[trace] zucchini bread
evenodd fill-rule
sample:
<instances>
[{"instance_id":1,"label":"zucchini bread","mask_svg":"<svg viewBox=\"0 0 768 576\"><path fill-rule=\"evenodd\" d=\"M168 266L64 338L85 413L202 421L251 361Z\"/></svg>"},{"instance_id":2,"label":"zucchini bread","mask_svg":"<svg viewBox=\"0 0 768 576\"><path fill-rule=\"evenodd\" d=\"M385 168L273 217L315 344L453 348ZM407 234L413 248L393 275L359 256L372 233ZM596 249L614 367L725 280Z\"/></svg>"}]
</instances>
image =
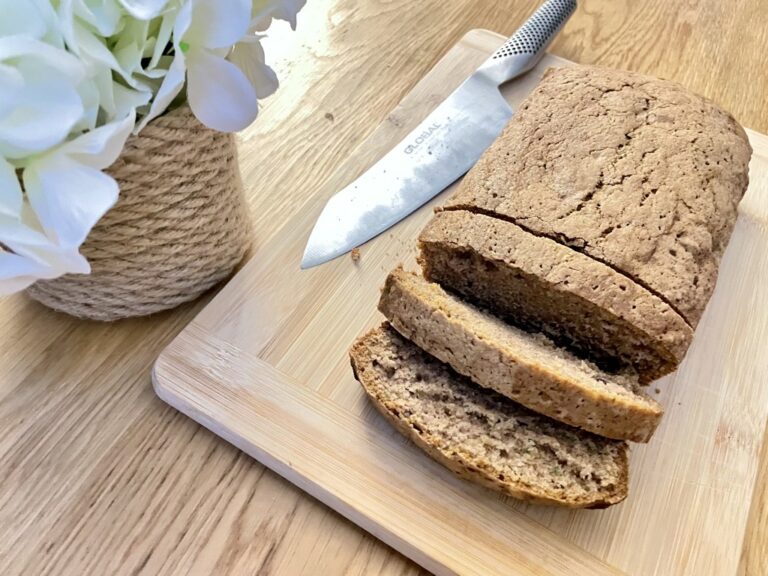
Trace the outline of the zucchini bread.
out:
<instances>
[{"instance_id":1,"label":"zucchini bread","mask_svg":"<svg viewBox=\"0 0 768 576\"><path fill-rule=\"evenodd\" d=\"M448 211L437 214L420 235L420 262L425 276L492 310L501 317L524 328L544 333L560 345L581 353L608 369L632 366L644 384L673 371L682 359L692 339L693 330L670 306L649 291L602 263L547 238L532 235L514 224L484 215L463 211Z\"/></svg>"},{"instance_id":2,"label":"zucchini bread","mask_svg":"<svg viewBox=\"0 0 768 576\"><path fill-rule=\"evenodd\" d=\"M560 421L609 438L648 442L664 412L660 404L640 391L636 373L610 374L556 346L546 337L519 329L447 293L439 286L399 267L388 276L378 307L400 333L428 353L481 386L491 389L539 413Z\"/></svg>"},{"instance_id":3,"label":"zucchini bread","mask_svg":"<svg viewBox=\"0 0 768 576\"><path fill-rule=\"evenodd\" d=\"M439 462L459 475L519 499L574 508L604 508L626 498L628 487L628 448L625 442L607 439L558 423L528 410L508 399L490 391L479 388L398 334L391 326L385 324L359 339L349 352L355 375L376 407L397 429Z\"/></svg>"},{"instance_id":4,"label":"zucchini bread","mask_svg":"<svg viewBox=\"0 0 768 576\"><path fill-rule=\"evenodd\" d=\"M736 221L737 206L747 188L751 149L744 131L727 112L673 83L628 72L585 66L549 70L506 127L419 236L419 259L424 277L397 269L387 279L378 307L390 321L359 339L350 352L355 375L376 406L396 427L437 460L459 474L518 498L573 507L604 507L620 501L627 495L627 440L648 442L662 415L662 407L638 387L675 370L684 357L716 282L719 263Z\"/></svg>"},{"instance_id":5,"label":"zucchini bread","mask_svg":"<svg viewBox=\"0 0 768 576\"><path fill-rule=\"evenodd\" d=\"M737 206L747 187L751 148L745 132L729 113L676 83L634 73L591 66L575 66L548 70L536 89L527 97L502 133L469 173L445 208L475 211L513 222L534 234L551 238L608 265L668 303L695 329L715 285L719 263L736 221Z\"/></svg>"}]
</instances>

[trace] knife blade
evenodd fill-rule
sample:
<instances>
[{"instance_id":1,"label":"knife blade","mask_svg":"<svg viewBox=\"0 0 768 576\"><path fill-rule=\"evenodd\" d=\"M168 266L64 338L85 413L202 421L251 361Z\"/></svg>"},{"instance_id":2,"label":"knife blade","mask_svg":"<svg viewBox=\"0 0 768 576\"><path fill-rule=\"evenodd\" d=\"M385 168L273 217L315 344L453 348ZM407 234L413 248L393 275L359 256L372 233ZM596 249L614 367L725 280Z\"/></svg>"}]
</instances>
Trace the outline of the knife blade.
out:
<instances>
[{"instance_id":1,"label":"knife blade","mask_svg":"<svg viewBox=\"0 0 768 576\"><path fill-rule=\"evenodd\" d=\"M408 215L438 194L469 170L500 133L514 113L500 92L500 85L521 75L533 68L543 55L547 47L576 8L577 0L548 0L488 59L402 141L357 179L330 198L321 213L309 237L301 264L302 269L313 267L335 258L370 240Z\"/></svg>"}]
</instances>

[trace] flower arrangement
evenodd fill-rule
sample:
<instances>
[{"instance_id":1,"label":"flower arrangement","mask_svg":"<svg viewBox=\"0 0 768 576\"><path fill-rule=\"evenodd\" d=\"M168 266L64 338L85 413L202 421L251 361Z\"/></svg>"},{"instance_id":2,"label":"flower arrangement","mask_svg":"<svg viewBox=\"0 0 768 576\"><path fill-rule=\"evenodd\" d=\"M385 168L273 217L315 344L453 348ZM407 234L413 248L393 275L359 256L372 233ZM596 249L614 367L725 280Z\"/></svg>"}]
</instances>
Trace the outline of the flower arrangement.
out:
<instances>
[{"instance_id":1,"label":"flower arrangement","mask_svg":"<svg viewBox=\"0 0 768 576\"><path fill-rule=\"evenodd\" d=\"M127 139L167 110L186 102L201 123L217 131L232 132L246 128L258 115L258 100L271 94L279 85L274 71L266 65L260 40L273 19L287 20L293 28L305 0L0 0L0 221L0 295L22 290L40 279L53 279L68 273L89 274L90 266L79 250L92 228L118 200L119 184L103 171L119 157Z\"/></svg>"}]
</instances>

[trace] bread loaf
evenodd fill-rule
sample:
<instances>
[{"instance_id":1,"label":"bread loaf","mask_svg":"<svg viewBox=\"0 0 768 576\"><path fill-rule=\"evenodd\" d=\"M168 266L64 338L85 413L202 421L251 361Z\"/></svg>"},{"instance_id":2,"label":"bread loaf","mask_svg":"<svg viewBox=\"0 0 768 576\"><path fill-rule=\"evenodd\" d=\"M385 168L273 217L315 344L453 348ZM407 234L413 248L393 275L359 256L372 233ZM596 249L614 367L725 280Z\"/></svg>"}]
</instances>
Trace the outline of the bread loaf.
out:
<instances>
[{"instance_id":1,"label":"bread loaf","mask_svg":"<svg viewBox=\"0 0 768 576\"><path fill-rule=\"evenodd\" d=\"M523 102L504 131L465 178L445 208L477 211L507 219L535 234L549 237L612 267L667 302L695 329L715 285L719 263L735 223L737 206L747 186L751 149L745 133L732 116L711 102L686 90L678 84L634 73L591 66L575 66L549 70L535 90Z\"/></svg>"}]
</instances>

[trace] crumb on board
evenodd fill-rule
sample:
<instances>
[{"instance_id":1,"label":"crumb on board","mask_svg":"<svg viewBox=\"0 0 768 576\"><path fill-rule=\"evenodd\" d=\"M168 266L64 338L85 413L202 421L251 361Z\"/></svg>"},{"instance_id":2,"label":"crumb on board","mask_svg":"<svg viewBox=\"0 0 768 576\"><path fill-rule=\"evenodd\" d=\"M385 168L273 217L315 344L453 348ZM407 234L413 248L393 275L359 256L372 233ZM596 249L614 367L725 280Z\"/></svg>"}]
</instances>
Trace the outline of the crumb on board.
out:
<instances>
[{"instance_id":1,"label":"crumb on board","mask_svg":"<svg viewBox=\"0 0 768 576\"><path fill-rule=\"evenodd\" d=\"M655 393L658 394L662 391L658 388L655 388Z\"/></svg>"},{"instance_id":2,"label":"crumb on board","mask_svg":"<svg viewBox=\"0 0 768 576\"><path fill-rule=\"evenodd\" d=\"M324 116L326 120L331 121L329 122L334 122L335 118L333 114L330 112L326 112Z\"/></svg>"},{"instance_id":3,"label":"crumb on board","mask_svg":"<svg viewBox=\"0 0 768 576\"><path fill-rule=\"evenodd\" d=\"M358 248L354 248L351 252L351 257L353 262L357 263L360 259L360 251Z\"/></svg>"}]
</instances>

